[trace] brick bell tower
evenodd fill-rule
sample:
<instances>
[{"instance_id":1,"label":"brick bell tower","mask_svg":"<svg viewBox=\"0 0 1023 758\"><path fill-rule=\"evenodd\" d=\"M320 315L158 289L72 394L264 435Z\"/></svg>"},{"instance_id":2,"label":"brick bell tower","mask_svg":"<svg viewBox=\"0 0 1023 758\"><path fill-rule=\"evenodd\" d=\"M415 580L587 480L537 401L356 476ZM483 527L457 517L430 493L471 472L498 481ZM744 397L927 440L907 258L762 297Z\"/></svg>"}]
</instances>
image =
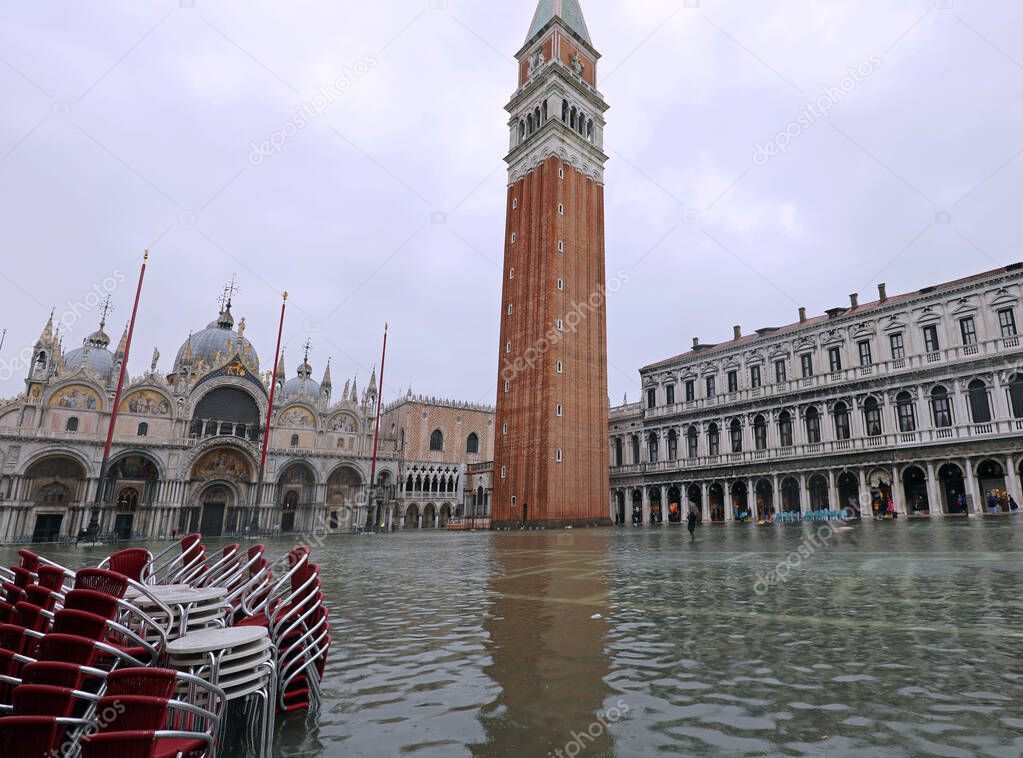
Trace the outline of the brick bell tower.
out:
<instances>
[{"instance_id":1,"label":"brick bell tower","mask_svg":"<svg viewBox=\"0 0 1023 758\"><path fill-rule=\"evenodd\" d=\"M519 85L508 106L511 133L504 264L494 474L493 527L610 525L604 211L603 190L605 155L602 149L607 104L596 88L596 64L601 55L593 48L578 0L540 0L524 47L516 56L519 62Z\"/></svg>"}]
</instances>

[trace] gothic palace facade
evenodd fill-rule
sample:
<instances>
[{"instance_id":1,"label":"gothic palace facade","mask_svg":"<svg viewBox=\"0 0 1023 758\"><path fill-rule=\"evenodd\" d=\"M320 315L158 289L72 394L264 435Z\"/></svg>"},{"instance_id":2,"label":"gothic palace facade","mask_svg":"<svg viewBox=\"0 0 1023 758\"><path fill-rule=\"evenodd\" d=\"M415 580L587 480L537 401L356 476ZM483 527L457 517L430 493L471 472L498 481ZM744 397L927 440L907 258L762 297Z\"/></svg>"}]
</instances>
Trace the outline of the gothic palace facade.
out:
<instances>
[{"instance_id":1,"label":"gothic palace facade","mask_svg":"<svg viewBox=\"0 0 1023 758\"><path fill-rule=\"evenodd\" d=\"M772 513L848 509L872 516L875 505L892 503L899 514L935 516L1009 510L1009 498L1023 504L1023 353L1018 332L1023 294L1023 263L904 295L889 297L881 284L877 300L863 305L854 294L847 305L810 319L802 309L798 323L745 335L735 326L733 340L716 346L695 342L690 352L641 368L642 401L610 409L611 517L618 523L663 523L682 520L688 508L699 510L705 522L764 518Z\"/></svg>"},{"instance_id":2,"label":"gothic palace facade","mask_svg":"<svg viewBox=\"0 0 1023 758\"><path fill-rule=\"evenodd\" d=\"M492 457L493 409L408 395L382 413L376 484L371 501L369 488L377 397L376 370L361 394L354 379L347 381L339 397L334 395L329 364L317 382L307 356L288 379L282 357L278 370L263 491L258 493L258 468L273 372L261 372L259 356L245 335L244 319L236 326L228 300L211 323L187 336L168 371L159 371L156 350L149 371L126 380L115 428L108 477L100 483L101 460L126 339L111 352L104 322L79 348L64 352L50 319L35 345L23 395L0 402L0 541L4 543L71 539L87 526L99 486L101 536L151 538L198 531L210 536L237 534L254 528L262 532L348 532L371 525L387 528L443 527L449 518L463 514L467 506L485 514L490 498L489 479L469 478L466 469Z\"/></svg>"}]
</instances>

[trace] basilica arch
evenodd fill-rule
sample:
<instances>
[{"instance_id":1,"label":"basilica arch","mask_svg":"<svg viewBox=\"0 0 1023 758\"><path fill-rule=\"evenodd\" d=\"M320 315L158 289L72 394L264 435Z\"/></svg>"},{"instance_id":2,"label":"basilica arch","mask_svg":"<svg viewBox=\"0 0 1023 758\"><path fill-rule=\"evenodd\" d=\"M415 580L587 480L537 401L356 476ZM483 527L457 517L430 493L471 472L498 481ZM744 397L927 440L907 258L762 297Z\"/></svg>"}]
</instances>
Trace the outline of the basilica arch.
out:
<instances>
[{"instance_id":1,"label":"basilica arch","mask_svg":"<svg viewBox=\"0 0 1023 758\"><path fill-rule=\"evenodd\" d=\"M27 467L25 477L28 481L29 499L33 505L31 519L29 512L15 515L16 521L9 530L14 537L26 537L30 531L32 543L56 541L62 533L67 533L68 526L65 521L74 503L83 503L87 497L87 468L78 457L70 454L57 453L38 458Z\"/></svg>"}]
</instances>

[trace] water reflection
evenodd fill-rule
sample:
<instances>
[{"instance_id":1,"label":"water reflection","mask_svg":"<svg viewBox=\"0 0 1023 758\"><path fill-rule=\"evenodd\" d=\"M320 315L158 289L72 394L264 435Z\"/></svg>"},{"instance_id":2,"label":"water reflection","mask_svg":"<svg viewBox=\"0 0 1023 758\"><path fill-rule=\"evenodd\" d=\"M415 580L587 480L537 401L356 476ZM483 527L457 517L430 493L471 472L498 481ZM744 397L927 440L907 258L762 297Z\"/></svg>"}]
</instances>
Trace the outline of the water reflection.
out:
<instances>
[{"instance_id":1,"label":"water reflection","mask_svg":"<svg viewBox=\"0 0 1023 758\"><path fill-rule=\"evenodd\" d=\"M609 532L565 532L556 535L527 533L505 536L492 542L493 568L487 585L493 601L483 627L488 636L485 646L491 658L483 670L500 688L496 696L480 710L480 720L486 733L486 742L471 745L473 755L485 758L513 755L543 756L611 754L613 743L605 723L617 715L609 701L612 691L605 681L611 669L605 647L607 633Z\"/></svg>"}]
</instances>

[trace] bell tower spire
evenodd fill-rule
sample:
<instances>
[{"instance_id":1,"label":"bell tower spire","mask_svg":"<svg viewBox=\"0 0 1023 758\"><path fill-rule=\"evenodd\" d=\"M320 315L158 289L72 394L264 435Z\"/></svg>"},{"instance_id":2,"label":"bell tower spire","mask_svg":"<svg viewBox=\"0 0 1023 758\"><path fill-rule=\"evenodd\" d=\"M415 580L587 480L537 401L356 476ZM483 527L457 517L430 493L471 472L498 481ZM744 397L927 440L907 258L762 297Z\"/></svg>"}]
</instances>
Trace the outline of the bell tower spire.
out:
<instances>
[{"instance_id":1,"label":"bell tower spire","mask_svg":"<svg viewBox=\"0 0 1023 758\"><path fill-rule=\"evenodd\" d=\"M517 87L506 109L510 115L510 151L506 158L509 168L496 423L504 431L495 438L494 526L610 525L605 286L604 197L604 113L609 109L596 86L596 68L600 55L593 46L578 0L540 0L523 48L518 52L519 72Z\"/></svg>"}]
</instances>

